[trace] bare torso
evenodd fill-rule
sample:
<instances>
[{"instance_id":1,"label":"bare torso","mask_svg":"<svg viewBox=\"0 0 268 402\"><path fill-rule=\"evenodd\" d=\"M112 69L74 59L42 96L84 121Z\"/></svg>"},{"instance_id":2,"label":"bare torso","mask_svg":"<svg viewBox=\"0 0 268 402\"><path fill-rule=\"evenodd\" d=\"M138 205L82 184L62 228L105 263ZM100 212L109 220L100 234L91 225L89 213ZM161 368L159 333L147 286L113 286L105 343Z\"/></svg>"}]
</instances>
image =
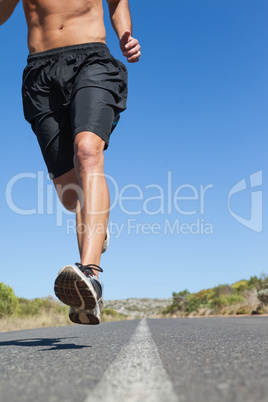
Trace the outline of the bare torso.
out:
<instances>
[{"instance_id":1,"label":"bare torso","mask_svg":"<svg viewBox=\"0 0 268 402\"><path fill-rule=\"evenodd\" d=\"M23 5L28 27L28 45L30 54L43 51L50 49L59 47L91 42L101 42L105 43L105 38L106 34L103 19L103 13L102 0L23 0Z\"/></svg>"}]
</instances>

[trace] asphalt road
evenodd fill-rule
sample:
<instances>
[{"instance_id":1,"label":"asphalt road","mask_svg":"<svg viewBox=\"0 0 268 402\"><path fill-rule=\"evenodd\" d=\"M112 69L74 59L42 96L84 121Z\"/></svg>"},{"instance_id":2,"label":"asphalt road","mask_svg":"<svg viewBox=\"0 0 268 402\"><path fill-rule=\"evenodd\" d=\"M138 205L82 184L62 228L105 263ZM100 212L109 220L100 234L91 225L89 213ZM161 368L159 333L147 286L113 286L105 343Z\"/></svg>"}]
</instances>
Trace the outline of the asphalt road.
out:
<instances>
[{"instance_id":1,"label":"asphalt road","mask_svg":"<svg viewBox=\"0 0 268 402\"><path fill-rule=\"evenodd\" d=\"M74 326L28 330L0 333L0 402L59 402L116 402L219 402L231 401L256 402L268 402L268 317L166 319L104 323L99 326Z\"/></svg>"}]
</instances>

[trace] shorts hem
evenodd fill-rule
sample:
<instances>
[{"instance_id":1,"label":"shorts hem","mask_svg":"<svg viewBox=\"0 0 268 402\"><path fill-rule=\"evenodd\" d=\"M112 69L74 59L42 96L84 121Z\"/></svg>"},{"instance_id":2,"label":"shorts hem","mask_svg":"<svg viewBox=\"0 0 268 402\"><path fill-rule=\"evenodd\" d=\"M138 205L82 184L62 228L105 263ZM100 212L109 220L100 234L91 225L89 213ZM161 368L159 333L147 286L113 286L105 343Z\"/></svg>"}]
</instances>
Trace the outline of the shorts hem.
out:
<instances>
[{"instance_id":1,"label":"shorts hem","mask_svg":"<svg viewBox=\"0 0 268 402\"><path fill-rule=\"evenodd\" d=\"M85 131L94 133L95 134L101 138L105 143L105 148L103 149L107 149L109 145L109 136L104 133L100 128L92 126L83 126L79 127L74 131L73 138L74 139L76 135L80 133L81 132L85 132Z\"/></svg>"},{"instance_id":2,"label":"shorts hem","mask_svg":"<svg viewBox=\"0 0 268 402\"><path fill-rule=\"evenodd\" d=\"M71 166L67 168L66 166L66 168L55 173L54 173L50 171L48 171L48 173L50 180L52 180L56 179L61 176L67 173L73 169L74 169L74 165Z\"/></svg>"}]
</instances>

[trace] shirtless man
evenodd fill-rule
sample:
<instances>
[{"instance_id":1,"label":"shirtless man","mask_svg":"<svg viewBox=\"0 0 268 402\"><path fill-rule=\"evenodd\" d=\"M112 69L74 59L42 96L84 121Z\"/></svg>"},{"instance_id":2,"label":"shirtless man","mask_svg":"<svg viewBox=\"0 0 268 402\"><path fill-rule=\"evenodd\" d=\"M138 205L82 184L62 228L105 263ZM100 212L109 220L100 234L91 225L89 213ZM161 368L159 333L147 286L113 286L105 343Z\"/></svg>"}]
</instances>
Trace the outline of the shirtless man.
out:
<instances>
[{"instance_id":1,"label":"shirtless man","mask_svg":"<svg viewBox=\"0 0 268 402\"><path fill-rule=\"evenodd\" d=\"M126 109L127 91L127 69L123 63L113 58L104 42L106 36L103 18L102 0L22 0L28 28L28 41L29 55L23 77L22 95L25 118L30 123L38 141L49 172L61 201L68 210L76 212L78 244L81 262L63 267L55 280L55 293L62 302L70 306L70 318L73 322L83 324L100 324L100 312L99 305L102 299L102 290L98 276L101 253L105 251L108 242L109 192L104 173L104 160L103 151L108 147L110 135L119 120L120 113ZM118 37L121 50L128 62L133 63L138 61L141 54L138 40L131 37L132 26L128 0L107 0L112 25ZM0 24L4 23L12 14L19 0L0 0Z\"/></svg>"}]
</instances>

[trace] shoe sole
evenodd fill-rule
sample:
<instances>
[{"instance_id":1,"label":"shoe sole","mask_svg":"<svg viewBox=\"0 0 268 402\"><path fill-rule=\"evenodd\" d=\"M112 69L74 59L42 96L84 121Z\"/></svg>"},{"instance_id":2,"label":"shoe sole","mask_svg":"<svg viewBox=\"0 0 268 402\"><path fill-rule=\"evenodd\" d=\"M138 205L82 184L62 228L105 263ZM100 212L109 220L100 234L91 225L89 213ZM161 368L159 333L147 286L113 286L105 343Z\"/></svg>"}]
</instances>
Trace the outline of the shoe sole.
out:
<instances>
[{"instance_id":1,"label":"shoe sole","mask_svg":"<svg viewBox=\"0 0 268 402\"><path fill-rule=\"evenodd\" d=\"M54 288L55 293L59 300L65 304L74 307L87 310L91 310L95 308L97 303L97 296L93 286L83 273L76 267L72 266L65 266L60 270L58 275L55 281Z\"/></svg>"},{"instance_id":2,"label":"shoe sole","mask_svg":"<svg viewBox=\"0 0 268 402\"><path fill-rule=\"evenodd\" d=\"M71 311L70 309L69 317L72 322L77 324L90 325L96 325L100 324L100 315L97 313L98 314L94 314L94 310L89 311L84 309L75 309L75 311Z\"/></svg>"}]
</instances>

